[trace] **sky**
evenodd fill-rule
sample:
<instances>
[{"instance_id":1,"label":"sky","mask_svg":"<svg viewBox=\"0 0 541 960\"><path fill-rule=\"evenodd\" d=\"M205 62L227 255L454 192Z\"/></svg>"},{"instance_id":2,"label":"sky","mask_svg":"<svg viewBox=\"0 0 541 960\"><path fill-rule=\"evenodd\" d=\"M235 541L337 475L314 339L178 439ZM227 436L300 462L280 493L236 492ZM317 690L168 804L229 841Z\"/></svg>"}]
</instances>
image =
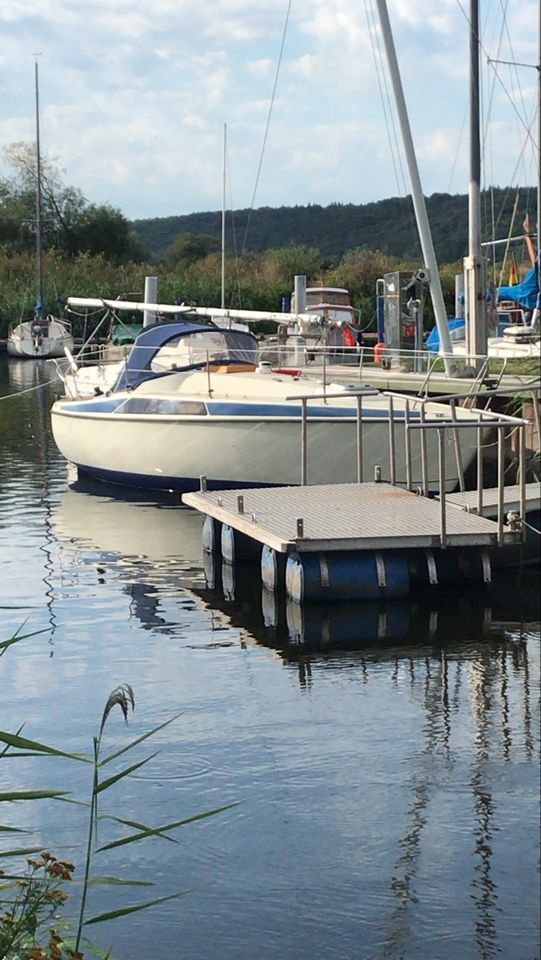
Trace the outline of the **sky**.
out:
<instances>
[{"instance_id":1,"label":"sky","mask_svg":"<svg viewBox=\"0 0 541 960\"><path fill-rule=\"evenodd\" d=\"M58 162L66 184L78 187L89 202L112 204L131 220L221 209L225 168L227 208L367 202L410 192L401 151L397 152L388 99L373 53L382 43L374 29L378 15L370 0L96 0L0 0L0 176L11 172L1 157L3 149L16 141L34 142L34 55L38 54L42 153ZM466 193L468 186L468 0L387 0L423 189L427 196L435 192ZM487 63L487 57L534 65L538 63L539 0L481 0L483 185L537 184L537 69ZM227 127L226 165L224 161L224 123Z\"/></svg>"}]
</instances>

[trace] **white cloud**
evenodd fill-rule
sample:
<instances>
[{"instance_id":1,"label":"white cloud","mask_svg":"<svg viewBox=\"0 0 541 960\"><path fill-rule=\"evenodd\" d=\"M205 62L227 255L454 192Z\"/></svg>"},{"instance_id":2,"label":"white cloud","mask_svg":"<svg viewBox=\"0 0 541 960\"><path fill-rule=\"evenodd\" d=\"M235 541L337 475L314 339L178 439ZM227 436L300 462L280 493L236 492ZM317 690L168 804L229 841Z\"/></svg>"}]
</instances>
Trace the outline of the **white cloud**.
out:
<instances>
[{"instance_id":1,"label":"white cloud","mask_svg":"<svg viewBox=\"0 0 541 960\"><path fill-rule=\"evenodd\" d=\"M227 121L230 166L239 206L249 202L257 170L285 20L287 0L216 0L210 5L194 0L158 0L150 6L140 0L95 0L91 7L79 0L38 0L30 6L17 0L4 0L0 13L4 38L0 84L0 148L17 139L33 139L33 52L39 50L43 150L60 159L69 180L90 200L118 205L129 216L153 216L219 207L223 123ZM365 6L353 0L295 0L287 30L257 202L275 204L370 200L397 193L386 127L389 105L382 106ZM468 44L466 19L455 0L426 4L424 0L391 0L390 17L425 190L446 190L467 105ZM516 76L498 70L509 96L498 81L490 97L490 78L484 80L485 104L492 103L491 137L497 119L507 127L501 142L492 144L494 178L501 183L510 175L511 153L518 157L524 138L508 97L530 118L536 99L535 74L522 67ZM508 31L497 21L502 11L494 7L485 32L482 65L486 73L486 55L536 62L536 0L508 0ZM455 165L458 190L467 189L467 174L462 159ZM533 150L527 148L523 175L534 179Z\"/></svg>"}]
</instances>

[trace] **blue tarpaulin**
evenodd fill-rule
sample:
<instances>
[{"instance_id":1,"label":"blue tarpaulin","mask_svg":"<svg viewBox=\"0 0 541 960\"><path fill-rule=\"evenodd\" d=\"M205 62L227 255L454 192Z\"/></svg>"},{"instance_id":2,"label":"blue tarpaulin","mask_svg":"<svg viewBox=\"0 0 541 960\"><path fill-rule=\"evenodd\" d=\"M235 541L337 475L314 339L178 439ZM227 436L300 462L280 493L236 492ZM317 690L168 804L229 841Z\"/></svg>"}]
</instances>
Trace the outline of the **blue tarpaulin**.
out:
<instances>
[{"instance_id":1,"label":"blue tarpaulin","mask_svg":"<svg viewBox=\"0 0 541 960\"><path fill-rule=\"evenodd\" d=\"M538 305L539 289L539 285L538 281L539 275L541 253L538 253L537 263L527 274L521 282L517 284L509 286L502 286L497 289L498 300L512 300L516 302L526 309L532 310Z\"/></svg>"},{"instance_id":2,"label":"blue tarpaulin","mask_svg":"<svg viewBox=\"0 0 541 960\"><path fill-rule=\"evenodd\" d=\"M448 323L451 341L460 341L465 339L465 318L449 318ZM440 348L440 338L437 326L434 326L426 341L426 348L431 352L439 352Z\"/></svg>"}]
</instances>

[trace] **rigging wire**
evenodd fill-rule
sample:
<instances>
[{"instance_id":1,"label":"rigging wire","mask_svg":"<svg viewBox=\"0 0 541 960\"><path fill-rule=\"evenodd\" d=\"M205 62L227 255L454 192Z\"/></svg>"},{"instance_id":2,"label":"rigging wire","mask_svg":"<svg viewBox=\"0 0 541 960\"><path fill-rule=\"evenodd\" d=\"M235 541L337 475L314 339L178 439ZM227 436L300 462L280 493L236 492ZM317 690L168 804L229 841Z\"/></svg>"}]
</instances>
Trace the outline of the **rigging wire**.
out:
<instances>
[{"instance_id":1,"label":"rigging wire","mask_svg":"<svg viewBox=\"0 0 541 960\"><path fill-rule=\"evenodd\" d=\"M521 115L513 99L504 82L499 75L498 72L488 56L487 52L480 38L478 38L479 46L484 55L498 82L502 88L506 98L509 102L512 109L526 133L534 148L536 148L535 139L528 125ZM471 26L471 21L469 16L462 4L461 0L455 0L467 22Z\"/></svg>"},{"instance_id":2,"label":"rigging wire","mask_svg":"<svg viewBox=\"0 0 541 960\"><path fill-rule=\"evenodd\" d=\"M373 61L375 66L378 87L384 120L398 196L407 197L411 190L408 185L396 122L396 113L393 107L393 99L390 94L387 71L385 67L380 32L377 26L374 8L372 0L365 0L365 11ZM410 205L408 220L413 245L419 245L419 239L412 207Z\"/></svg>"},{"instance_id":3,"label":"rigging wire","mask_svg":"<svg viewBox=\"0 0 541 960\"><path fill-rule=\"evenodd\" d=\"M379 32L376 25L373 5L371 0L365 0L365 11L372 56L374 64L387 137L398 195L401 195L402 191L407 192L405 188L406 182L401 153L399 149L394 114L391 107L386 73L383 64L383 57Z\"/></svg>"},{"instance_id":4,"label":"rigging wire","mask_svg":"<svg viewBox=\"0 0 541 960\"><path fill-rule=\"evenodd\" d=\"M250 207L248 213L243 240L241 251L241 256L245 252L249 228L259 182L270 124L276 93L279 75L282 61L285 42L292 4L292 0L288 0L287 10L283 30L279 54L276 68L274 81L263 140L260 155Z\"/></svg>"},{"instance_id":5,"label":"rigging wire","mask_svg":"<svg viewBox=\"0 0 541 960\"><path fill-rule=\"evenodd\" d=\"M498 61L500 57L504 32L510 49L512 61L508 64L510 77L518 93L525 121L526 123L528 111L522 87L517 63L515 59L513 44L508 19L508 0L504 3L500 0L500 4L502 17L500 37L496 57L488 61L489 65L495 64L492 86L492 97L494 93L496 84ZM525 162L525 147L520 152L512 180L514 182L516 174L518 179L518 168L522 165L523 169L521 175L524 183L528 181L528 175ZM489 115L487 115L485 132L484 137L488 136ZM493 236L495 239L495 224L493 215ZM526 199L526 208L528 203L529 190L527 190ZM503 202L500 211L500 219L503 212ZM532 121L529 125L529 132L532 131ZM514 232L509 227L509 236ZM495 247L493 251L495 267ZM504 255L507 256L507 248ZM504 267L505 269L505 256L504 258ZM512 215L515 216L516 210Z\"/></svg>"},{"instance_id":6,"label":"rigging wire","mask_svg":"<svg viewBox=\"0 0 541 960\"><path fill-rule=\"evenodd\" d=\"M497 42L490 40L488 46L492 48L496 42L496 57L489 57L486 47L478 36L479 46L486 58L487 72L491 71L491 81L488 85L489 89L488 101L484 115L482 135L485 179L487 168L493 171L493 159L492 144L490 140L490 125L497 83L501 86L506 97L512 108L518 127L518 135L524 128L526 136L510 182L515 183L519 168L523 168L523 178L527 183L528 177L525 162L525 149L530 144L536 145L533 133L533 124L535 117L528 122L528 112L518 70L519 63L515 59L509 23L508 10L509 4L508 0L499 0L501 20ZM510 187L504 191L497 216L495 210L495 187L491 186L485 198L485 224L491 223L490 234L493 240L496 236L496 231L508 201ZM500 58L504 36L507 40L513 61L508 64L511 83L509 90L498 70L498 62ZM467 22L471 25L471 21L460 0L456 0L458 6ZM496 271L496 248L492 247L492 265L495 277ZM511 91L514 86L518 90L519 106L515 103L515 98ZM488 216L486 207L490 202L490 213ZM490 152L490 163L485 162ZM502 272L505 268L506 250ZM492 184L495 179L492 172ZM486 32L486 24L482 32Z\"/></svg>"},{"instance_id":7,"label":"rigging wire","mask_svg":"<svg viewBox=\"0 0 541 960\"><path fill-rule=\"evenodd\" d=\"M451 194L452 184L454 177L459 156L460 156L465 127L468 116L468 109L466 106L463 116L462 122L451 169L451 171L448 183L448 188L447 192Z\"/></svg>"},{"instance_id":8,"label":"rigging wire","mask_svg":"<svg viewBox=\"0 0 541 960\"><path fill-rule=\"evenodd\" d=\"M494 177L494 156L492 148L493 142L490 136L490 121L495 93L496 81L494 73L487 78L487 84L489 88L488 100L486 107L481 134L483 166L483 174L486 180L487 167L490 167L490 189L485 198L485 205L490 204L490 215L485 214L485 224L490 222L491 226L489 234L492 239L496 240L495 225L495 206ZM502 21L497 42L496 53L499 60L503 41L504 24L508 0L505 0L505 9L500 1L502 8ZM491 252L492 281L496 282L496 248L493 244ZM487 22L486 19L481 33L486 32ZM490 159L487 164L487 155Z\"/></svg>"}]
</instances>

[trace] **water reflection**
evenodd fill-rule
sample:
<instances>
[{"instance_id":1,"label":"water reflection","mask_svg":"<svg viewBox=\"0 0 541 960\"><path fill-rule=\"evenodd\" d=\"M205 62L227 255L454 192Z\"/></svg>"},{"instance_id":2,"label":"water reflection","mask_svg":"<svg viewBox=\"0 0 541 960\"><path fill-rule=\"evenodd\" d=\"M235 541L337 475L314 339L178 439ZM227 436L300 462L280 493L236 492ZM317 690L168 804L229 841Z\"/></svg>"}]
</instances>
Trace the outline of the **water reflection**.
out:
<instances>
[{"instance_id":1,"label":"water reflection","mask_svg":"<svg viewBox=\"0 0 541 960\"><path fill-rule=\"evenodd\" d=\"M464 591L457 598L451 591L427 593L420 599L404 601L298 605L281 594L272 594L262 588L256 563L243 563L234 567L222 562L220 556L204 554L201 544L202 520L196 513L180 506L174 497L150 501L140 493L120 497L118 489L84 482L75 483L62 492L49 521L57 540L74 546L77 562L100 564L103 576L112 570L134 601L134 613L146 628L158 626L155 619L161 593L190 588L192 601L215 611L265 645L275 647L287 661L295 661L301 653L363 651L374 657L412 656L425 657L444 652L446 658L459 652L471 658L473 651L484 652L483 639L514 639L510 646L515 654L520 647L520 635L528 623L540 621L540 601L537 578L533 572L519 571L496 580L491 589ZM501 653L501 690L505 702L507 658ZM447 707L449 692L444 688ZM504 705L504 718L510 707Z\"/></svg>"},{"instance_id":2,"label":"water reflection","mask_svg":"<svg viewBox=\"0 0 541 960\"><path fill-rule=\"evenodd\" d=\"M201 553L201 519L168 497L150 503L140 491L130 499L102 485L66 485L65 466L51 444L45 404L25 393L13 417L4 417L0 475L0 535L9 555L1 570L8 593L54 635L55 657L44 664L41 640L2 659L4 725L30 719L29 732L57 742L61 728L67 750L85 750L103 696L119 679L132 681L146 711L135 734L184 709L178 730L163 733L160 755L145 772L146 782L127 777L122 794L134 818L143 796L151 822L165 822L228 799L246 801L233 816L182 836L182 844L145 848L145 867L164 882L163 894L178 889L180 872L196 894L145 915L115 943L115 955L176 960L181 929L185 955L194 960L248 960L255 952L264 960L342 960L346 957L469 960L507 956L532 960L538 920L538 759L539 593L536 579L526 574L498 582L492 592L426 594L415 602L301 607L263 591L249 564L234 569ZM134 876L143 853L127 851L126 874Z\"/></svg>"}]
</instances>

